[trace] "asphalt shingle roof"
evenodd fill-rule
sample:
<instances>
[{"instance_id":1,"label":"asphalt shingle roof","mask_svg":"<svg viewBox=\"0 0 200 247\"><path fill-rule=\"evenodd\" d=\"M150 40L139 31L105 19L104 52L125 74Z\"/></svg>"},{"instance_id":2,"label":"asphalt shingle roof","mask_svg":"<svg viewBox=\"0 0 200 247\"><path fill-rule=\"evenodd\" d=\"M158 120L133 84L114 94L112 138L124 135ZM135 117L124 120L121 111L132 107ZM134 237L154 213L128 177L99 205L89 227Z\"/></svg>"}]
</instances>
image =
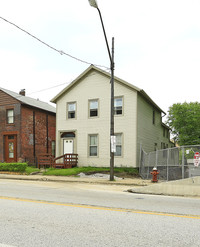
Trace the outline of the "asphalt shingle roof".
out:
<instances>
[{"instance_id":1,"label":"asphalt shingle roof","mask_svg":"<svg viewBox=\"0 0 200 247\"><path fill-rule=\"evenodd\" d=\"M19 94L14 92L0 87L0 90L4 92L14 98L19 101L23 104L24 104L34 107L51 112L56 113L56 108L45 102L39 101L41 100L38 100L25 96Z\"/></svg>"}]
</instances>

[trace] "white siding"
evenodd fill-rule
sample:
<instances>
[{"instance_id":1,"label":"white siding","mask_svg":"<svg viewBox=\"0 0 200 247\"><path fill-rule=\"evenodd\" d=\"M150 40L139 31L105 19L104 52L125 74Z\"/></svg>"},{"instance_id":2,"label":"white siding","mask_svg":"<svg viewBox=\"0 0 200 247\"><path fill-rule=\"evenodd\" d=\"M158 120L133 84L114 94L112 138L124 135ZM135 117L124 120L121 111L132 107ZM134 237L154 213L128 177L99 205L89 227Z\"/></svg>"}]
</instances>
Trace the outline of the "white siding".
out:
<instances>
[{"instance_id":1,"label":"white siding","mask_svg":"<svg viewBox=\"0 0 200 247\"><path fill-rule=\"evenodd\" d=\"M104 75L96 71L92 71L85 76L57 100L57 156L62 155L62 145L60 136L60 132L75 131L76 135L75 149L79 156L79 166L109 166L110 162L110 79ZM115 157L115 166L136 166L136 115L137 93L132 89L115 81L115 96L123 96L123 116L115 116L115 133L123 133L123 157ZM99 152L98 157L89 157L88 152L88 134L98 134L99 146ZM99 116L96 118L89 118L88 113L88 100L92 99L98 99L99 103ZM76 102L77 107L76 114L76 119L67 119L66 114L67 107L66 109L67 102Z\"/></svg>"}]
</instances>

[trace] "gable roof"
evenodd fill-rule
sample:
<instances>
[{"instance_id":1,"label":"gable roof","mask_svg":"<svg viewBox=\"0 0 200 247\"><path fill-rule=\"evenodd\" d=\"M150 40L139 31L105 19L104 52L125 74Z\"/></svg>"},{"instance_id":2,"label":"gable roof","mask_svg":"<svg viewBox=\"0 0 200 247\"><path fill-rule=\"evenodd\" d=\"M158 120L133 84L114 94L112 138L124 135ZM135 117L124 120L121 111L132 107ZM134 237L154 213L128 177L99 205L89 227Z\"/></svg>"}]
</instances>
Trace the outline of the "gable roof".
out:
<instances>
[{"instance_id":1,"label":"gable roof","mask_svg":"<svg viewBox=\"0 0 200 247\"><path fill-rule=\"evenodd\" d=\"M82 73L74 80L59 93L51 100L52 103L56 103L59 98L65 93L78 83L84 77L93 70L109 78L111 77L110 73L107 72L94 66L95 65L91 65ZM129 87L129 88L138 92L139 93L148 101L157 109L161 112L165 114L166 114L152 99L148 96L144 90L137 87L132 84L131 84L126 81L119 78L115 76L114 75L114 80L125 86Z\"/></svg>"},{"instance_id":2,"label":"gable roof","mask_svg":"<svg viewBox=\"0 0 200 247\"><path fill-rule=\"evenodd\" d=\"M45 102L40 101L26 96L24 96L14 92L0 87L0 90L14 98L23 104L27 105L44 110L49 112L56 113L56 108Z\"/></svg>"}]
</instances>

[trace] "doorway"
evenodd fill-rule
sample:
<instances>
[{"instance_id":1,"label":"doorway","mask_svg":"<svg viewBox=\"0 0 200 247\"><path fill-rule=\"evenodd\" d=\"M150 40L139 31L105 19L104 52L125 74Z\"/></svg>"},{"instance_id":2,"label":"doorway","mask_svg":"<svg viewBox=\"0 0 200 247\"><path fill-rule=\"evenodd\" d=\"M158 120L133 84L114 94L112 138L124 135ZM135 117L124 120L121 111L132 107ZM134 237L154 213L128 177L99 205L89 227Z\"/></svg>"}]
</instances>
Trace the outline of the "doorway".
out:
<instances>
[{"instance_id":1,"label":"doorway","mask_svg":"<svg viewBox=\"0 0 200 247\"><path fill-rule=\"evenodd\" d=\"M5 162L9 163L16 162L17 162L17 136L15 135L6 135L5 138L5 144L4 148L5 152Z\"/></svg>"},{"instance_id":2,"label":"doorway","mask_svg":"<svg viewBox=\"0 0 200 247\"><path fill-rule=\"evenodd\" d=\"M69 154L72 154L74 151L74 143L73 139L64 139L63 141L64 145L63 150L63 154L67 154L65 153Z\"/></svg>"}]
</instances>

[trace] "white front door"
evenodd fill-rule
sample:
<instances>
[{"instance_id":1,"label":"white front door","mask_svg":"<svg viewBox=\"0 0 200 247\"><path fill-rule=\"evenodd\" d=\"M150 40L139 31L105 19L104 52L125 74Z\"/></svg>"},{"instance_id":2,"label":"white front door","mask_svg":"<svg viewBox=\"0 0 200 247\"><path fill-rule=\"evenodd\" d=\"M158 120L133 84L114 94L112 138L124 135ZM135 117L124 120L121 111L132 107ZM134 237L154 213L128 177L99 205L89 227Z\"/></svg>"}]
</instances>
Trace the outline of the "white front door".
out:
<instances>
[{"instance_id":1,"label":"white front door","mask_svg":"<svg viewBox=\"0 0 200 247\"><path fill-rule=\"evenodd\" d=\"M67 154L66 153L68 154L72 154L73 152L73 140L71 139L67 139L69 140L62 140L64 141L64 145L63 154Z\"/></svg>"}]
</instances>

